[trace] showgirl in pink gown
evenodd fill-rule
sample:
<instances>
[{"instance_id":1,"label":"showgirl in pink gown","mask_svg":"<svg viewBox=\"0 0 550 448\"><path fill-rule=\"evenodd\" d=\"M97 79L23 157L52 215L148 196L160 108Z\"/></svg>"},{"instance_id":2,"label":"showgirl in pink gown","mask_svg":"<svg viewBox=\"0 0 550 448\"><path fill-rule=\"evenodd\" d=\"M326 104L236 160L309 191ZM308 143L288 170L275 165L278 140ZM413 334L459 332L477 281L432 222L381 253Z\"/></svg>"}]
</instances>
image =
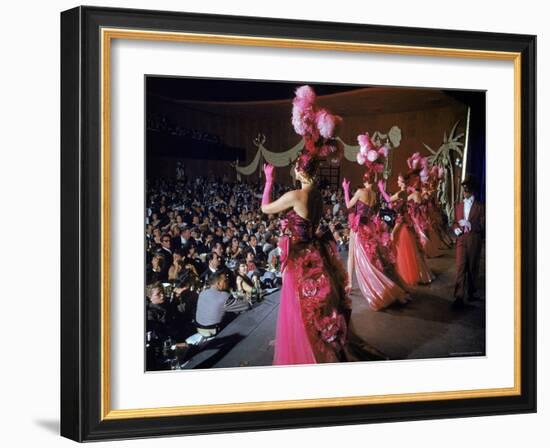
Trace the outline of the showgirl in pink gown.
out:
<instances>
[{"instance_id":1,"label":"showgirl in pink gown","mask_svg":"<svg viewBox=\"0 0 550 448\"><path fill-rule=\"evenodd\" d=\"M354 240L352 251L348 256L353 257L354 271L358 285L370 308L375 311L382 309L397 301L403 303L407 303L408 293L401 288L384 273L391 265L387 264L391 257L391 252L388 247L391 243L389 234L383 222L373 214L372 208L359 200L356 204L351 229Z\"/></svg>"},{"instance_id":2,"label":"showgirl in pink gown","mask_svg":"<svg viewBox=\"0 0 550 448\"><path fill-rule=\"evenodd\" d=\"M346 274L339 260L337 249L330 232L321 237L314 233L317 224L301 217L292 209L283 221L286 234L281 239L280 246L283 250L283 282L280 306L276 330L274 365L322 363L344 361L350 312L350 304L344 289Z\"/></svg>"},{"instance_id":3,"label":"showgirl in pink gown","mask_svg":"<svg viewBox=\"0 0 550 448\"><path fill-rule=\"evenodd\" d=\"M275 365L307 364L346 361L349 319L351 314L350 303L345 291L347 276L339 259L337 249L331 233L321 235L316 232L322 213L323 203L322 196L316 185L315 178L321 157L337 157L339 150L333 137L336 126L341 119L315 106L315 93L308 85L297 89L293 105L293 124L296 132L304 138L305 146L296 161L295 168L296 179L301 182L301 188L286 193L272 203L270 195L273 183L273 166L264 165L266 183L262 199L262 212L269 214L287 211L281 222L282 234L279 241L281 252L282 276L283 281L276 332L274 361Z\"/></svg>"},{"instance_id":4,"label":"showgirl in pink gown","mask_svg":"<svg viewBox=\"0 0 550 448\"><path fill-rule=\"evenodd\" d=\"M357 190L354 197L350 200L349 183L345 178L342 184L347 206L349 211L350 235L348 262L349 289L350 290L354 272L360 290L372 310L377 311L386 307L397 301L406 304L409 294L391 280L387 274L388 270L393 269L393 253L391 249L391 240L387 225L378 217L373 208L377 201L377 196L373 188L376 173L382 171L384 164L382 160L387 154L384 147L376 145L367 134L357 136L361 151L358 154L358 164L365 166L364 187Z\"/></svg>"},{"instance_id":5,"label":"showgirl in pink gown","mask_svg":"<svg viewBox=\"0 0 550 448\"><path fill-rule=\"evenodd\" d=\"M404 176L399 176L398 181L401 190L390 198L388 198L397 214L396 222L392 232L395 251L396 261L395 265L397 273L401 280L407 285L411 286L430 283L435 278L427 265L426 261L418 243L410 210L414 208L414 202L407 199L406 184Z\"/></svg>"},{"instance_id":6,"label":"showgirl in pink gown","mask_svg":"<svg viewBox=\"0 0 550 448\"><path fill-rule=\"evenodd\" d=\"M413 200L409 208L409 213L421 247L426 257L431 258L437 257L442 255L441 249L446 248L440 236L442 229L437 228L441 220L441 215L437 212L436 207L435 198L428 189L429 185L436 185L444 174L443 169L437 166L428 169L428 162L426 158L421 157L419 153L415 153L408 160L410 168L415 164L420 166L420 170L419 175L414 177L411 188L414 192L410 196Z\"/></svg>"}]
</instances>

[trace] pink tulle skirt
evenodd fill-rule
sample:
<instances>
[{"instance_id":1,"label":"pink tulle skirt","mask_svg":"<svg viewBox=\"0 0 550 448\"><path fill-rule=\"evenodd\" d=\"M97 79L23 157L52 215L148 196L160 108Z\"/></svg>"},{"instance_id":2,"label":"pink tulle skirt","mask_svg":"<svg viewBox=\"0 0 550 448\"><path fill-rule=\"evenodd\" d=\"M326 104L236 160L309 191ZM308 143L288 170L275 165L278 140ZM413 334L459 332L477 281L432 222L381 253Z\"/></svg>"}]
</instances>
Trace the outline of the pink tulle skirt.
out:
<instances>
[{"instance_id":1,"label":"pink tulle skirt","mask_svg":"<svg viewBox=\"0 0 550 448\"><path fill-rule=\"evenodd\" d=\"M345 349L347 344L350 303L345 294L345 284L347 277L339 259L334 242L318 240L293 247L283 272L283 281L276 332L274 360L274 365L308 364L332 362L339 362L345 360Z\"/></svg>"},{"instance_id":2,"label":"pink tulle skirt","mask_svg":"<svg viewBox=\"0 0 550 448\"><path fill-rule=\"evenodd\" d=\"M360 231L355 234L355 241L353 253L349 255L354 257L355 275L360 289L372 310L377 311L386 307L397 301L404 302L407 296L406 292L390 279L380 270L375 265L369 258L366 248L366 242L362 240L362 235Z\"/></svg>"},{"instance_id":3,"label":"pink tulle skirt","mask_svg":"<svg viewBox=\"0 0 550 448\"><path fill-rule=\"evenodd\" d=\"M294 271L289 263L283 274L283 280L280 299L279 311L276 329L275 349L273 365L279 365L306 364L315 364L316 360L307 334L302 316L297 290L297 284Z\"/></svg>"},{"instance_id":4,"label":"pink tulle skirt","mask_svg":"<svg viewBox=\"0 0 550 448\"><path fill-rule=\"evenodd\" d=\"M429 283L435 278L427 265L425 258L418 248L417 242L413 233L406 224L402 224L395 235L396 261L396 271L404 283L411 286L421 283Z\"/></svg>"}]
</instances>

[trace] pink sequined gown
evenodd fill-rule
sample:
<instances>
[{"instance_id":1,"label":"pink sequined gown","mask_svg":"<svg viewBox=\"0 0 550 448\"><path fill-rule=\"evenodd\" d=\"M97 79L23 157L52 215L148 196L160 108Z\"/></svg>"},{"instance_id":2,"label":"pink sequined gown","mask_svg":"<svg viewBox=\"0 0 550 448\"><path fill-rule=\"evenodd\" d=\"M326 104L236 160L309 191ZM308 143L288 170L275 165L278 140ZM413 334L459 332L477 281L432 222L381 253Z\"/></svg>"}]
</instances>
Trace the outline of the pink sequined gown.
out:
<instances>
[{"instance_id":1,"label":"pink sequined gown","mask_svg":"<svg viewBox=\"0 0 550 448\"><path fill-rule=\"evenodd\" d=\"M391 261L390 238L387 227L372 211L371 207L359 200L355 206L355 210L350 215L350 226L355 238L353 250L349 255L354 257L354 270L358 285L370 308L377 311L390 305L396 301L405 302L408 294L388 277L384 272L391 268Z\"/></svg>"},{"instance_id":2,"label":"pink sequined gown","mask_svg":"<svg viewBox=\"0 0 550 448\"><path fill-rule=\"evenodd\" d=\"M412 202L400 199L394 203L394 209L398 214L395 225L399 226L394 236L394 241L396 260L396 269L397 273L401 279L406 285L413 286L420 283L423 284L429 283L435 278L427 265L425 258L419 246L414 228L414 224L409 211L409 207Z\"/></svg>"},{"instance_id":3,"label":"pink sequined gown","mask_svg":"<svg viewBox=\"0 0 550 448\"><path fill-rule=\"evenodd\" d=\"M330 233L320 236L315 234L316 224L299 216L295 211L289 211L282 223L283 234L279 243L282 251L283 283L276 331L274 365L309 364L346 361L345 351L348 335L348 327L350 315L350 302L345 293L346 274L339 259L335 243Z\"/></svg>"}]
</instances>

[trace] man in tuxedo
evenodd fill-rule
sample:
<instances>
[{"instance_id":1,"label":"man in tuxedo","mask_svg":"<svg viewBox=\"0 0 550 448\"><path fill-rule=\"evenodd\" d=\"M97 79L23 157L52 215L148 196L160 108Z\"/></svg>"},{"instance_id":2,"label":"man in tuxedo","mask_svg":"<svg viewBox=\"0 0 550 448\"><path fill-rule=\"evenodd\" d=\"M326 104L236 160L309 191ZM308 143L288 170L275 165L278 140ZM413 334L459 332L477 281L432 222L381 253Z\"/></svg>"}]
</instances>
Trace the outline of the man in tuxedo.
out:
<instances>
[{"instance_id":1,"label":"man in tuxedo","mask_svg":"<svg viewBox=\"0 0 550 448\"><path fill-rule=\"evenodd\" d=\"M245 232L247 235L248 233L249 238L253 235L255 235L254 224L251 220L246 223Z\"/></svg>"},{"instance_id":2,"label":"man in tuxedo","mask_svg":"<svg viewBox=\"0 0 550 448\"><path fill-rule=\"evenodd\" d=\"M208 286L210 282L210 277L214 274L220 271L221 260L217 253L212 252L208 254L206 261L208 265L205 271L201 274L200 279L201 283L205 286Z\"/></svg>"},{"instance_id":3,"label":"man in tuxedo","mask_svg":"<svg viewBox=\"0 0 550 448\"><path fill-rule=\"evenodd\" d=\"M163 234L161 238L161 248L156 252L163 256L164 262L162 263L161 270L160 281L168 281L168 272L173 262L173 252L171 246L172 240L170 234Z\"/></svg>"},{"instance_id":4,"label":"man in tuxedo","mask_svg":"<svg viewBox=\"0 0 550 448\"><path fill-rule=\"evenodd\" d=\"M169 224L170 220L168 216L168 212L166 207L165 205L161 205L159 209L158 216L159 222L160 220L159 227L164 227Z\"/></svg>"},{"instance_id":5,"label":"man in tuxedo","mask_svg":"<svg viewBox=\"0 0 550 448\"><path fill-rule=\"evenodd\" d=\"M485 214L484 205L479 202L474 195L474 191L475 183L473 179L468 177L462 182L463 192L463 201L459 202L455 207L455 219L453 225L453 231L457 237L456 252L456 265L457 269L454 294L455 299L454 306L462 306L465 300L477 300L477 287L479 271L479 264L485 228Z\"/></svg>"},{"instance_id":6,"label":"man in tuxedo","mask_svg":"<svg viewBox=\"0 0 550 448\"><path fill-rule=\"evenodd\" d=\"M189 227L185 227L180 231L180 235L173 239L172 244L173 242L173 248L176 249L180 249L184 247L189 244L195 244L195 240L191 237L191 230Z\"/></svg>"},{"instance_id":7,"label":"man in tuxedo","mask_svg":"<svg viewBox=\"0 0 550 448\"><path fill-rule=\"evenodd\" d=\"M181 249L181 231L180 227L176 224L171 227L170 232L172 236L171 248L174 250L179 249Z\"/></svg>"},{"instance_id":8,"label":"man in tuxedo","mask_svg":"<svg viewBox=\"0 0 550 448\"><path fill-rule=\"evenodd\" d=\"M213 248L216 241L214 239L214 234L208 231L205 235L204 242L204 248L206 253L211 252Z\"/></svg>"},{"instance_id":9,"label":"man in tuxedo","mask_svg":"<svg viewBox=\"0 0 550 448\"><path fill-rule=\"evenodd\" d=\"M255 234L253 234L250 238L249 247L250 251L254 254L255 263L258 264L263 264L266 258L264 253L262 249L258 244L258 240Z\"/></svg>"},{"instance_id":10,"label":"man in tuxedo","mask_svg":"<svg viewBox=\"0 0 550 448\"><path fill-rule=\"evenodd\" d=\"M190 238L190 239L194 240L196 245L197 251L198 254L202 254L207 252L206 248L203 241L201 233L200 233L198 228L195 227L191 229Z\"/></svg>"}]
</instances>

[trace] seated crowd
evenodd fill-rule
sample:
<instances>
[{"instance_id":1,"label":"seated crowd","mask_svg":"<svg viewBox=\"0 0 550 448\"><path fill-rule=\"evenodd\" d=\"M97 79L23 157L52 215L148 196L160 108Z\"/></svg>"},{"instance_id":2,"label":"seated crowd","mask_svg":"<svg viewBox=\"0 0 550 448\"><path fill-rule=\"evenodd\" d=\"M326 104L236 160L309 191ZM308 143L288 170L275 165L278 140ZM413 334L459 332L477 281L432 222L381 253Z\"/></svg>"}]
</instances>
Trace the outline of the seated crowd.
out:
<instances>
[{"instance_id":1,"label":"seated crowd","mask_svg":"<svg viewBox=\"0 0 550 448\"><path fill-rule=\"evenodd\" d=\"M260 301L265 294L276 289L280 285L279 216L262 214L260 208L261 195L257 184L234 183L198 178L193 180L173 180L158 179L147 184L146 244L147 368L151 370L166 369L167 347L173 347L197 333L206 338L214 337L236 313L245 311ZM321 227L332 232L340 250L346 249L349 232L342 193L326 186L323 190L325 209ZM279 185L273 194L277 197L285 191Z\"/></svg>"}]
</instances>

